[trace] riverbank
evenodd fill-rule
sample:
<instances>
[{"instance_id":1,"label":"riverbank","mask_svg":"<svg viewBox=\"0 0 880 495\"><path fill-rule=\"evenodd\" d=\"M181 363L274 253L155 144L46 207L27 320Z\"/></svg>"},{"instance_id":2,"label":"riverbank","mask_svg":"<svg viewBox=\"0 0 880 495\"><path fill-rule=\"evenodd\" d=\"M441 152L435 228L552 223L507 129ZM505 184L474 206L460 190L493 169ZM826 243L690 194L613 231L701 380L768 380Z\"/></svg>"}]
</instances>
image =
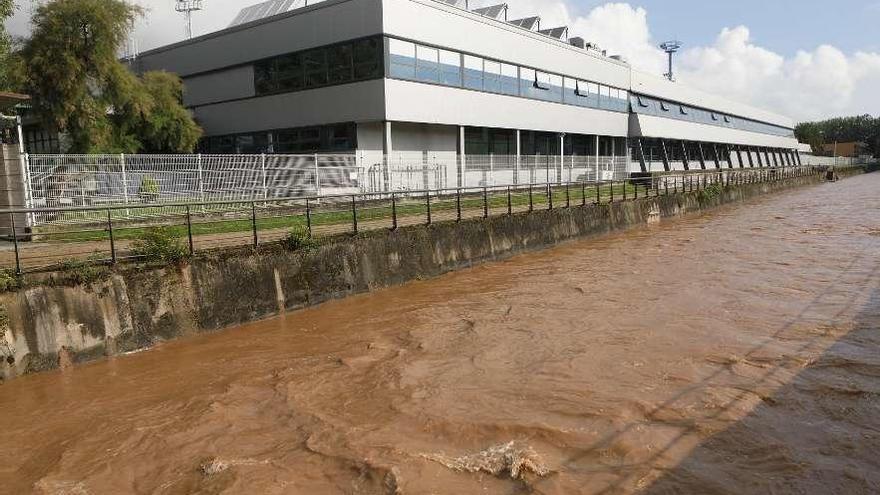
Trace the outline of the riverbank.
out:
<instances>
[{"instance_id":1,"label":"riverbank","mask_svg":"<svg viewBox=\"0 0 880 495\"><path fill-rule=\"evenodd\" d=\"M6 355L1 374L7 378L148 348L158 343L181 337L225 328L355 294L436 276L469 266L559 244L572 239L594 236L672 217L709 210L720 205L744 201L754 197L820 183L825 178L816 174L767 182L733 185L597 205L576 206L420 226L407 226L391 232L383 230L336 238L315 248L290 251L277 244L253 249L232 249L199 256L179 267L126 267L100 274L99 280L62 286L58 280L70 281L69 274L47 274L33 277L27 288L0 296L5 334L0 349ZM849 169L843 175L862 173L862 169Z\"/></svg>"}]
</instances>

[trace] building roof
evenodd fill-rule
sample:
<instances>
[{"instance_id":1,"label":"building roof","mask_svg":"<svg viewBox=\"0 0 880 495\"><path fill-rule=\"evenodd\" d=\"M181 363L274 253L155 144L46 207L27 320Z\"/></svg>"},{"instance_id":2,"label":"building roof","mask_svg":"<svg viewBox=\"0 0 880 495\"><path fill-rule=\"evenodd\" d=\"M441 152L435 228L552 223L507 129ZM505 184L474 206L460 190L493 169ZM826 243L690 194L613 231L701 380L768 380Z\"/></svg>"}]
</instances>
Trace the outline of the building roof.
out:
<instances>
[{"instance_id":1,"label":"building roof","mask_svg":"<svg viewBox=\"0 0 880 495\"><path fill-rule=\"evenodd\" d=\"M26 95L16 93L6 92L0 92L0 112L4 111L22 102L27 101L31 98Z\"/></svg>"}]
</instances>

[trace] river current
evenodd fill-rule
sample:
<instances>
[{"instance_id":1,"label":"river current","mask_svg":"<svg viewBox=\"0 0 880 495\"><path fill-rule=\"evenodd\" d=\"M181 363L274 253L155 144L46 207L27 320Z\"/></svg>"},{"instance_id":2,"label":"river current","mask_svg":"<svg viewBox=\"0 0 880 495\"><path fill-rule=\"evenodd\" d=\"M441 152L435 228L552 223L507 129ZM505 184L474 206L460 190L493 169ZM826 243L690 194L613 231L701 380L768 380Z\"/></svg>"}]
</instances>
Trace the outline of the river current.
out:
<instances>
[{"instance_id":1,"label":"river current","mask_svg":"<svg viewBox=\"0 0 880 495\"><path fill-rule=\"evenodd\" d=\"M150 493L307 494L607 494L880 493L880 219L880 173L760 198L707 213L562 246L327 304L236 328L164 344L150 350L64 370L19 378L0 385L0 493L91 494Z\"/></svg>"}]
</instances>

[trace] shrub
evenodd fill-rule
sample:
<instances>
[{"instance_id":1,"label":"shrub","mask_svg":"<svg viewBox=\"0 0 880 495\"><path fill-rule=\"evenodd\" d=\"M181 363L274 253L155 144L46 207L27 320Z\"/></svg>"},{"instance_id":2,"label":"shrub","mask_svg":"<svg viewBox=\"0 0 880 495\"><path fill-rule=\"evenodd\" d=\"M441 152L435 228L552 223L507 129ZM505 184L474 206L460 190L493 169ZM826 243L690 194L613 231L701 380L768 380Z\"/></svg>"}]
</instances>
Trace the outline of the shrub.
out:
<instances>
[{"instance_id":1,"label":"shrub","mask_svg":"<svg viewBox=\"0 0 880 495\"><path fill-rule=\"evenodd\" d=\"M317 243L310 235L307 228L302 226L295 226L281 241L282 246L291 251L303 250L310 251L317 248Z\"/></svg>"},{"instance_id":2,"label":"shrub","mask_svg":"<svg viewBox=\"0 0 880 495\"><path fill-rule=\"evenodd\" d=\"M142 178L138 193L143 202L149 203L154 201L158 198L160 190L159 183L150 175L146 175Z\"/></svg>"},{"instance_id":3,"label":"shrub","mask_svg":"<svg viewBox=\"0 0 880 495\"><path fill-rule=\"evenodd\" d=\"M18 276L11 270L5 269L0 271L0 293L5 292L16 290L20 287L20 280Z\"/></svg>"},{"instance_id":4,"label":"shrub","mask_svg":"<svg viewBox=\"0 0 880 495\"><path fill-rule=\"evenodd\" d=\"M699 199L703 201L710 200L718 197L722 194L722 189L721 185L717 184L711 184L704 189L700 191L699 195Z\"/></svg>"},{"instance_id":5,"label":"shrub","mask_svg":"<svg viewBox=\"0 0 880 495\"><path fill-rule=\"evenodd\" d=\"M153 262L162 262L168 264L178 264L189 257L189 251L184 245L181 234L171 227L164 226L148 228L137 241L133 243L133 250L135 254L143 257L148 261Z\"/></svg>"},{"instance_id":6,"label":"shrub","mask_svg":"<svg viewBox=\"0 0 880 495\"><path fill-rule=\"evenodd\" d=\"M97 264L97 259L83 260L77 260L71 259L60 262L59 269L61 282L67 285L86 285L99 280L106 276L108 273L107 267Z\"/></svg>"}]
</instances>

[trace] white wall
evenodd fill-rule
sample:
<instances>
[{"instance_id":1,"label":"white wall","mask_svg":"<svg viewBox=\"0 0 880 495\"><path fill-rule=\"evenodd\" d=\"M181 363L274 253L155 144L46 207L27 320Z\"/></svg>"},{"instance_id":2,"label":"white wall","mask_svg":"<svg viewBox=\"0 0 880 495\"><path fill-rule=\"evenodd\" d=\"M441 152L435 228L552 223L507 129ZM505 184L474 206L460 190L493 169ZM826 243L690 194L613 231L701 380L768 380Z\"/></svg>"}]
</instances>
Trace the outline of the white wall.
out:
<instances>
[{"instance_id":1,"label":"white wall","mask_svg":"<svg viewBox=\"0 0 880 495\"><path fill-rule=\"evenodd\" d=\"M404 38L541 69L605 84L623 89L628 88L630 82L629 65L582 50L564 42L432 0L383 0L384 29L387 34Z\"/></svg>"},{"instance_id":2,"label":"white wall","mask_svg":"<svg viewBox=\"0 0 880 495\"><path fill-rule=\"evenodd\" d=\"M606 111L516 97L406 81L386 79L385 86L387 120L393 121L420 122L438 124L488 127L617 136L626 136L628 129L628 114Z\"/></svg>"},{"instance_id":3,"label":"white wall","mask_svg":"<svg viewBox=\"0 0 880 495\"><path fill-rule=\"evenodd\" d=\"M630 133L631 137L647 137L723 143L791 149L795 149L798 145L797 139L713 126L646 115L633 115Z\"/></svg>"},{"instance_id":4,"label":"white wall","mask_svg":"<svg viewBox=\"0 0 880 495\"><path fill-rule=\"evenodd\" d=\"M794 128L794 122L789 118L753 107L700 91L655 75L633 70L632 75L631 92L643 94L724 113L790 128Z\"/></svg>"}]
</instances>

